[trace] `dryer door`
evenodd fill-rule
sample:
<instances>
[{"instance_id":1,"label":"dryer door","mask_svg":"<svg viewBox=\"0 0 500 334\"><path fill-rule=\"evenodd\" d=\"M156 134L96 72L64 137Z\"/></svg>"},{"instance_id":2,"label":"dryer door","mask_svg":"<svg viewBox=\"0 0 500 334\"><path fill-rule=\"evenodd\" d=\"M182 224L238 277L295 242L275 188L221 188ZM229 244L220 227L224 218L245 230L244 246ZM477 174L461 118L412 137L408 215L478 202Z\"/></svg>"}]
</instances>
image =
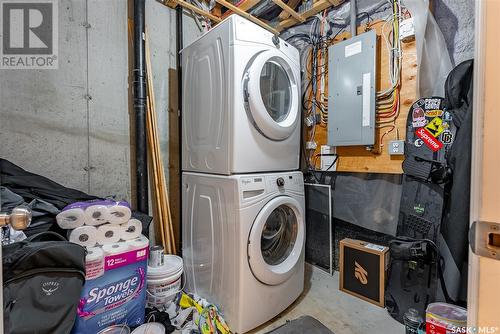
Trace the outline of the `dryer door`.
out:
<instances>
[{"instance_id":1,"label":"dryer door","mask_svg":"<svg viewBox=\"0 0 500 334\"><path fill-rule=\"evenodd\" d=\"M300 117L299 108L300 91L298 81L300 79L295 76L292 66L288 60L277 50L269 50L261 53L256 56L249 66L244 78L244 97L247 110L252 118L255 126L265 136L272 140L283 140L289 137L293 132L299 122Z\"/></svg>"},{"instance_id":2,"label":"dryer door","mask_svg":"<svg viewBox=\"0 0 500 334\"><path fill-rule=\"evenodd\" d=\"M284 282L293 274L300 259L304 247L305 239L304 214L302 209L298 201L288 196L280 196L273 199L264 206L257 216L250 231L248 246L248 255L250 267L255 277L263 283L270 285L277 285Z\"/></svg>"}]
</instances>

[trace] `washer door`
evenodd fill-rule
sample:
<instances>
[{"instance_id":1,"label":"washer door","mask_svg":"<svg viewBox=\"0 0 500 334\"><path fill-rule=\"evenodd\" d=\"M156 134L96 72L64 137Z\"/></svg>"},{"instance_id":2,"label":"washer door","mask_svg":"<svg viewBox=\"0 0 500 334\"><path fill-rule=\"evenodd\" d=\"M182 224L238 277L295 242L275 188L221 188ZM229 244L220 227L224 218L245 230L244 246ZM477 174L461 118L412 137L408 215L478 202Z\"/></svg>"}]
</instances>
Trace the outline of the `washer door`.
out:
<instances>
[{"instance_id":1,"label":"washer door","mask_svg":"<svg viewBox=\"0 0 500 334\"><path fill-rule=\"evenodd\" d=\"M257 216L252 226L249 237L248 250L249 265L255 277L263 283L270 285L277 285L282 283L288 279L293 273L300 258L303 250L305 240L304 215L303 211L298 201L288 196L281 196L273 199L264 206Z\"/></svg>"},{"instance_id":2,"label":"washer door","mask_svg":"<svg viewBox=\"0 0 500 334\"><path fill-rule=\"evenodd\" d=\"M293 72L292 67L279 51L275 50L270 50L263 52L256 56L249 66L244 78L244 96L247 110L252 118L256 127L262 134L270 139L279 141L288 138L293 132L299 120L299 86Z\"/></svg>"}]
</instances>

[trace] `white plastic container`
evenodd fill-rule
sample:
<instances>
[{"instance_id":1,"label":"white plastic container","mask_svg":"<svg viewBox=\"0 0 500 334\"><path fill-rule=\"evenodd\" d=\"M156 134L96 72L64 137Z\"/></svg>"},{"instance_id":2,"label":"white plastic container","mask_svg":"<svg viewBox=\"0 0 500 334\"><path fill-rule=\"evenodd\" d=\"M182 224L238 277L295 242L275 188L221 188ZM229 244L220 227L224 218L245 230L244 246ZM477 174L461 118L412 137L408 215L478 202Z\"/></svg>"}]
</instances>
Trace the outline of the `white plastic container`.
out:
<instances>
[{"instance_id":1,"label":"white plastic container","mask_svg":"<svg viewBox=\"0 0 500 334\"><path fill-rule=\"evenodd\" d=\"M467 319L467 310L458 306L439 302L429 304L426 311L426 333L444 333L448 334L455 333L466 333Z\"/></svg>"},{"instance_id":2,"label":"white plastic container","mask_svg":"<svg viewBox=\"0 0 500 334\"><path fill-rule=\"evenodd\" d=\"M132 334L164 334L165 332L165 328L162 324L153 322L151 323L147 323L140 326L133 331Z\"/></svg>"},{"instance_id":3,"label":"white plastic container","mask_svg":"<svg viewBox=\"0 0 500 334\"><path fill-rule=\"evenodd\" d=\"M183 261L181 257L173 255L164 255L164 265L157 267L148 266L147 277L147 301L148 307L153 307L160 308L166 305L173 300L175 296L181 289L181 281L183 270Z\"/></svg>"}]
</instances>

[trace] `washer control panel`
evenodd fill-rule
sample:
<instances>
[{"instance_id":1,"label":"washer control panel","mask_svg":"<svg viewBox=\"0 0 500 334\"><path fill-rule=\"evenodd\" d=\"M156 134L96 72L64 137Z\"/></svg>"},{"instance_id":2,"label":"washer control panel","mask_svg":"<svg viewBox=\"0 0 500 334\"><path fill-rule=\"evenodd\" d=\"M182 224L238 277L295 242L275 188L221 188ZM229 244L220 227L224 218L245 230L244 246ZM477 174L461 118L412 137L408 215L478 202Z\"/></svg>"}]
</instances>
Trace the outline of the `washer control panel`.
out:
<instances>
[{"instance_id":1,"label":"washer control panel","mask_svg":"<svg viewBox=\"0 0 500 334\"><path fill-rule=\"evenodd\" d=\"M243 177L239 180L241 192L252 192L263 191L270 192L292 190L300 191L303 187L303 177L301 172L292 172L284 174L273 174L251 175Z\"/></svg>"}]
</instances>

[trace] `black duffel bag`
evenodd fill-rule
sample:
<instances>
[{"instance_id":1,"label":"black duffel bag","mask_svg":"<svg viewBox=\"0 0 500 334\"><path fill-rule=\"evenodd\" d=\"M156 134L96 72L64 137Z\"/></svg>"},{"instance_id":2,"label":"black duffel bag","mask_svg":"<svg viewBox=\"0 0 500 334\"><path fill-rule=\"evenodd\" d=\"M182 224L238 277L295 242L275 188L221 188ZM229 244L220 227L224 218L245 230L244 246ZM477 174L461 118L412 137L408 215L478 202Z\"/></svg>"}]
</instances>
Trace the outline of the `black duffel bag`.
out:
<instances>
[{"instance_id":1,"label":"black duffel bag","mask_svg":"<svg viewBox=\"0 0 500 334\"><path fill-rule=\"evenodd\" d=\"M51 232L45 232L3 247L3 286L4 334L66 334L70 333L75 320L82 287L85 281L85 249L79 245L69 242L58 234Z\"/></svg>"}]
</instances>

